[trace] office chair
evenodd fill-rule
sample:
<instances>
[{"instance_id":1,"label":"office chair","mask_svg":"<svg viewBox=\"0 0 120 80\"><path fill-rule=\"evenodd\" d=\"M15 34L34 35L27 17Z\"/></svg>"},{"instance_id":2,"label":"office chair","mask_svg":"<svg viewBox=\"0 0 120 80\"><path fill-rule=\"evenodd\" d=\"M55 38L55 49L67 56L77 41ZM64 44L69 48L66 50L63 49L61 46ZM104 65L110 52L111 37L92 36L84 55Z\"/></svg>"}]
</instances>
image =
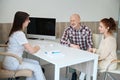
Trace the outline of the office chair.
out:
<instances>
[{"instance_id":1,"label":"office chair","mask_svg":"<svg viewBox=\"0 0 120 80\"><path fill-rule=\"evenodd\" d=\"M9 79L7 80L10 80L15 79L16 80L16 76L17 77L31 77L32 75L32 71L28 69L16 70L7 70L2 68L2 61L0 61L0 79L7 78ZM19 61L20 65L22 63L22 59L16 55L11 53L0 52L0 57L1 59L2 57L1 56L10 56L15 58ZM6 47L6 45L0 45L0 47Z\"/></svg>"},{"instance_id":2,"label":"office chair","mask_svg":"<svg viewBox=\"0 0 120 80\"><path fill-rule=\"evenodd\" d=\"M120 63L119 65L120 61L120 60L115 60L111 61L111 62L108 66L105 72L104 80L107 80L108 76L111 80L119 80L117 79L112 75L111 74L111 73L116 74L120 74ZM113 63L117 63L117 69L113 70L108 70L109 68Z\"/></svg>"}]
</instances>

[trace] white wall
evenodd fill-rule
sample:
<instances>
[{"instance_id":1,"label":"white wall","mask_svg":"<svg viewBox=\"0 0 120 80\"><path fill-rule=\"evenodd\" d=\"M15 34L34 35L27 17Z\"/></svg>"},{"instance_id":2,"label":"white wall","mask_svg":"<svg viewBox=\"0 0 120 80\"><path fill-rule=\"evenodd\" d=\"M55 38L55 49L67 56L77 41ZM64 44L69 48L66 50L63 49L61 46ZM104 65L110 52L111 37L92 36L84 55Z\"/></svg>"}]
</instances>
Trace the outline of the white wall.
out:
<instances>
[{"instance_id":1,"label":"white wall","mask_svg":"<svg viewBox=\"0 0 120 80\"><path fill-rule=\"evenodd\" d=\"M120 0L0 0L0 23L12 22L13 21L13 17L16 11L23 11L28 12L31 16L44 17L55 17L57 20L57 22L65 22L69 21L69 16L73 13L79 13L81 17L82 21L99 21L101 18L106 17L112 17L116 20L118 20L118 14L119 10Z\"/></svg>"}]
</instances>

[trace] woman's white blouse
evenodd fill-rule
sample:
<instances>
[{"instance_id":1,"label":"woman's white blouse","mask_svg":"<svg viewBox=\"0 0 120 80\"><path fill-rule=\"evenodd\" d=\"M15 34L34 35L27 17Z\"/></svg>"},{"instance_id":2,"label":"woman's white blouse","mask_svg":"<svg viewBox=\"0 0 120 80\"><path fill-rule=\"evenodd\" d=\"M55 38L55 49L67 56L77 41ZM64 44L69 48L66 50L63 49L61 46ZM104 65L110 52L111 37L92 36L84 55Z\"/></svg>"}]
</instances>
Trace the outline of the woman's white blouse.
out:
<instances>
[{"instance_id":1,"label":"woman's white blouse","mask_svg":"<svg viewBox=\"0 0 120 80\"><path fill-rule=\"evenodd\" d=\"M16 54L21 57L23 53L24 49L25 51L23 44L28 43L28 39L27 41L25 34L21 31L16 31L18 32L14 32L9 39L8 47L7 51L8 49L8 52L12 52L12 53Z\"/></svg>"},{"instance_id":2,"label":"woman's white blouse","mask_svg":"<svg viewBox=\"0 0 120 80\"><path fill-rule=\"evenodd\" d=\"M23 45L23 44L28 43L28 42L25 35L22 31L18 31L14 32L9 38L9 42L8 45L7 52L15 54L19 56L20 57L22 57L23 53L25 49ZM3 66L5 69L16 70L18 68L19 64L18 60L13 57L8 56L6 57L5 57L3 62Z\"/></svg>"}]
</instances>

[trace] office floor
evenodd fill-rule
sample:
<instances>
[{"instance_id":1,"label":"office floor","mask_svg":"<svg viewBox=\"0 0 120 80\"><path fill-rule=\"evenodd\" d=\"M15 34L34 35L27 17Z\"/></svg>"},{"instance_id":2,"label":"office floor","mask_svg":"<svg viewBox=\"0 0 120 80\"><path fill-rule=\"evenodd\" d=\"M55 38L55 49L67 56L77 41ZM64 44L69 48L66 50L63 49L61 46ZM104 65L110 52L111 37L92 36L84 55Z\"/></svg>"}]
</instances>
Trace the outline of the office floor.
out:
<instances>
[{"instance_id":1,"label":"office floor","mask_svg":"<svg viewBox=\"0 0 120 80\"><path fill-rule=\"evenodd\" d=\"M54 80L54 66L50 64L48 64L44 66L41 66L45 68L45 72L46 80ZM60 76L60 80L71 80L71 73L69 73L69 76L64 75L66 74L66 68L62 68L60 74L61 72ZM104 73L100 73L102 74L99 74L97 80L103 80ZM120 80L120 78L118 74L110 74L116 78L116 80ZM18 80L25 80L25 78L23 77ZM112 80L109 78L107 78L107 80ZM6 79L0 79L1 80L8 80Z\"/></svg>"},{"instance_id":2,"label":"office floor","mask_svg":"<svg viewBox=\"0 0 120 80\"><path fill-rule=\"evenodd\" d=\"M45 75L47 80L54 80L54 66L50 64L46 65L43 67L47 70L46 71ZM60 74L60 80L71 80L71 78L72 74L70 73L68 73L67 77L66 74L66 68L62 68ZM97 78L97 80L103 80L104 73L100 73ZM119 78L120 75L116 74L110 74L114 77L115 77L116 80L120 80L120 76ZM108 76L107 80L111 80ZM78 74L78 76L79 76L79 75Z\"/></svg>"},{"instance_id":3,"label":"office floor","mask_svg":"<svg viewBox=\"0 0 120 80\"><path fill-rule=\"evenodd\" d=\"M48 64L41 67L44 67L45 71L46 80L54 80L54 65L50 64ZM60 80L69 80L66 75L66 68L62 68L60 74Z\"/></svg>"}]
</instances>

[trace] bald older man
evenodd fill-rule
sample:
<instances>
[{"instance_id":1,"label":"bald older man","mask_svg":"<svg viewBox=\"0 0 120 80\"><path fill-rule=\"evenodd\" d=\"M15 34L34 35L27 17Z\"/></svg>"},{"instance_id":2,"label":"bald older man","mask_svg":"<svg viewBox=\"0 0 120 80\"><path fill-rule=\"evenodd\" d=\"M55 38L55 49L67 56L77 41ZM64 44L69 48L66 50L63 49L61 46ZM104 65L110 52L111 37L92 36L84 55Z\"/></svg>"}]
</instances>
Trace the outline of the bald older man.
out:
<instances>
[{"instance_id":1,"label":"bald older man","mask_svg":"<svg viewBox=\"0 0 120 80\"><path fill-rule=\"evenodd\" d=\"M81 25L80 21L80 17L79 14L72 14L70 17L70 26L66 28L60 41L61 44L71 47L83 50L88 50L89 51L90 47L91 49L93 45L92 38L92 33L90 29L86 26L85 25ZM74 71L72 75L72 79L70 80L77 80L77 76L76 71L75 69L69 68L73 70L71 71Z\"/></svg>"},{"instance_id":2,"label":"bald older man","mask_svg":"<svg viewBox=\"0 0 120 80\"><path fill-rule=\"evenodd\" d=\"M76 48L83 50L88 50L93 46L92 37L92 32L91 31L87 26L83 25L80 24L80 18L79 14L72 14L70 18L70 26L67 28L66 28L60 41L61 44L71 47Z\"/></svg>"}]
</instances>

